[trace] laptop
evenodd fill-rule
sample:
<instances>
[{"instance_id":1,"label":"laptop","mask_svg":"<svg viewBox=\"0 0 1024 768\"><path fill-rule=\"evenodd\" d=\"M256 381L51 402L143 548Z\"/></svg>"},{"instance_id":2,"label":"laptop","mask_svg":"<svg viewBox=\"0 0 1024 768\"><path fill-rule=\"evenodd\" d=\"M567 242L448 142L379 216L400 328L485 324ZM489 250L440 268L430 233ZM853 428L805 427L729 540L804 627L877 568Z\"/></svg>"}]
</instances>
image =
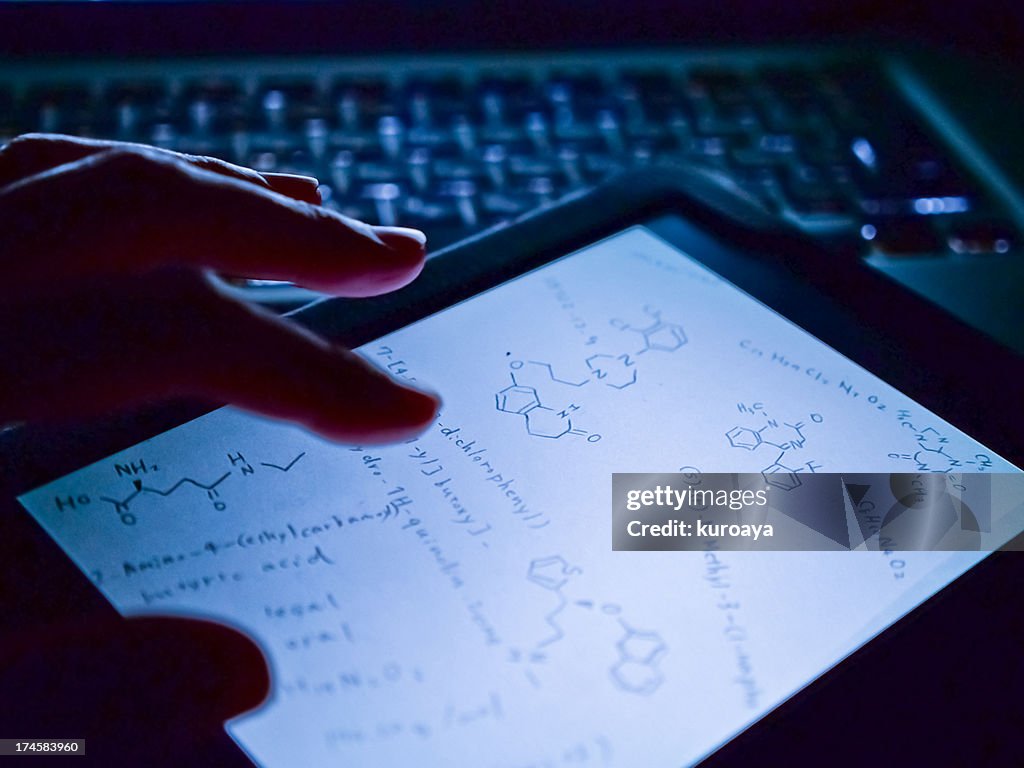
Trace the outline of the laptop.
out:
<instances>
[{"instance_id":1,"label":"laptop","mask_svg":"<svg viewBox=\"0 0 1024 768\"><path fill-rule=\"evenodd\" d=\"M802 2L770 15L744 3L604 4L583 12L566 4L424 4L396 0L385 6L372 2L14 3L1 7L0 42L9 54L0 68L0 142L27 131L59 132L142 142L181 151L213 155L261 170L303 173L319 177L326 205L371 223L412 225L427 231L434 251L598 183L619 170L670 161L709 167L787 221L816 238L853 240L867 263L1013 349L1024 350L1024 263L1019 256L1024 204L1005 145L976 138L957 118L965 102L976 116L987 81L993 107L1005 109L1005 90L971 72L985 70L984 55L1012 49L1012 24L982 50L971 44L972 23L952 9L913 15L858 3L822 10ZM235 287L246 297L287 311L316 297L289 284L240 280ZM937 41L959 33L961 54L940 56ZM942 91L944 81L959 78L960 89Z\"/></svg>"}]
</instances>

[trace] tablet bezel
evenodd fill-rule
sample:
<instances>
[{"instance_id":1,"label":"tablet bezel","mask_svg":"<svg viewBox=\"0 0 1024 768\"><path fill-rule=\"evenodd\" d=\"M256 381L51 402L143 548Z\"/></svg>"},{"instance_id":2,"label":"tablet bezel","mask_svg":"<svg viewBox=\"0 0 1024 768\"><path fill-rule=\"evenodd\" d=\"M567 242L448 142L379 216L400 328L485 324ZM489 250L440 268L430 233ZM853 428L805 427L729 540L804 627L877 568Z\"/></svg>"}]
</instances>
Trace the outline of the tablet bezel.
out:
<instances>
[{"instance_id":1,"label":"tablet bezel","mask_svg":"<svg viewBox=\"0 0 1024 768\"><path fill-rule=\"evenodd\" d=\"M1015 428L1024 425L1024 398L998 392L1008 383L1024 381L1022 359L864 265L849 244L820 245L794 232L715 175L681 167L623 174L606 185L477 236L432 258L418 281L390 296L355 301L323 300L295 314L293 319L350 346L359 346L630 226L643 224L781 314L1017 465L1024 464ZM1 506L17 508L2 516L0 555L11 567L46 574L32 583L12 617L12 628L38 620L26 606L33 599L76 615L114 612L110 605L14 500L14 496L204 413L212 406L190 402L147 409L97 423L60 428L27 427L0 435L0 452L8 469ZM793 748L766 738L781 723L822 718L814 702L835 692L835 680L870 679L881 647L906 658L920 651L923 629L938 617L952 618L942 606L970 604L1000 587L1015 567L1006 553L997 553L958 579L721 748L711 762L748 759L750 755ZM993 628L1011 626L1019 618L995 615ZM835 715L812 730L823 740ZM673 238L671 220L681 224L684 240ZM925 712L941 703L921 702Z\"/></svg>"}]
</instances>

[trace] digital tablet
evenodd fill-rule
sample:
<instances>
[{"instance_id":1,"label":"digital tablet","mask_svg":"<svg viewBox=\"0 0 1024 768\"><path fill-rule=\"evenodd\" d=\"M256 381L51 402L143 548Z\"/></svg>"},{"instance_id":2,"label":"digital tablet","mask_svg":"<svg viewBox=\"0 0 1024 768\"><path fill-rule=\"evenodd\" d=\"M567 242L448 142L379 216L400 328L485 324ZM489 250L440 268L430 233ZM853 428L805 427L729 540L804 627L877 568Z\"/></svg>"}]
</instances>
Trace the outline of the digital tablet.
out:
<instances>
[{"instance_id":1,"label":"digital tablet","mask_svg":"<svg viewBox=\"0 0 1024 768\"><path fill-rule=\"evenodd\" d=\"M168 410L48 441L30 435L5 447L18 474L18 501L53 542L39 557L68 556L83 574L74 584L66 567L37 588L42 600L92 592L124 615L171 614L217 618L248 633L264 648L274 687L266 706L226 724L231 738L256 764L270 768L301 766L688 766L770 728L780 704L797 705L884 637L914 636L903 618L946 588L990 589L991 583L960 579L1001 561L982 552L615 552L611 547L610 476L618 472L915 472L1015 472L1021 464L1021 360L863 267L841 244L826 250L782 229L765 212L702 174L680 170L631 175L437 256L414 285L382 299L320 302L295 318L349 344L389 373L441 392L445 405L423 436L389 447L336 446L297 428L225 407L201 414ZM862 663L860 703L843 698L823 719L867 706L884 725L887 703L916 693L891 690ZM953 637L928 639L937 651L963 652ZM924 701L925 714L947 713L945 701Z\"/></svg>"}]
</instances>

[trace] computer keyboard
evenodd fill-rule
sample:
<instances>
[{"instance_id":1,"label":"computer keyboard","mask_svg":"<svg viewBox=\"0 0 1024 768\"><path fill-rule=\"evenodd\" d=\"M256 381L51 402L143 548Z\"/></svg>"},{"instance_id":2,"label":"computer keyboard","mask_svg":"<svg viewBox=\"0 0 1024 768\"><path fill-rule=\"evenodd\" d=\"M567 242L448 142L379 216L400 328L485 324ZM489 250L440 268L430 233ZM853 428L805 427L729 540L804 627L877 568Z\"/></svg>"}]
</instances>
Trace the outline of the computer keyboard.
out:
<instances>
[{"instance_id":1,"label":"computer keyboard","mask_svg":"<svg viewBox=\"0 0 1024 768\"><path fill-rule=\"evenodd\" d=\"M866 253L893 259L919 258L978 259L1016 249L1020 233L1000 205L931 134L878 65L861 61L679 59L672 57L582 56L560 61L555 57L435 59L428 57L401 62L290 61L134 63L0 73L0 141L28 131L58 132L149 143L169 149L216 156L261 170L309 174L321 179L325 205L374 224L399 224L426 229L434 250L598 182L617 170L669 159L715 167L775 212L815 236L859 238ZM292 286L254 280L243 284L253 299L292 303L303 295Z\"/></svg>"}]
</instances>

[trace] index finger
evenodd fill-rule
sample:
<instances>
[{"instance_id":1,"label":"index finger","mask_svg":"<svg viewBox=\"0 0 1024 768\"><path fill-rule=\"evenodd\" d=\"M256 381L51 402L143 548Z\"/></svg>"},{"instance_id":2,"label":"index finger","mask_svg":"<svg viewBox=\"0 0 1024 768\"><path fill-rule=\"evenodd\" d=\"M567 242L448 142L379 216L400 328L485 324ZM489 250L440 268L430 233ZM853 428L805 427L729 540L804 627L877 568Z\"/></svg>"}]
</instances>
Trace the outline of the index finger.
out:
<instances>
[{"instance_id":1,"label":"index finger","mask_svg":"<svg viewBox=\"0 0 1024 768\"><path fill-rule=\"evenodd\" d=\"M167 155L139 149L116 148L22 180L0 190L0 227L8 275L27 285L91 274L141 272L168 265L208 268L236 275L288 281L327 293L356 297L375 295L401 287L416 277L424 262L425 235L415 230L391 227L372 227L330 210L295 200L246 182L194 166Z\"/></svg>"},{"instance_id":2,"label":"index finger","mask_svg":"<svg viewBox=\"0 0 1024 768\"><path fill-rule=\"evenodd\" d=\"M321 200L318 190L319 183L314 177L280 173L263 173L213 157L187 154L136 143L86 138L57 134L33 133L18 136L0 148L0 188L17 181L46 171L67 163L71 163L102 152L117 149L161 153L206 170L247 181L302 201L319 204Z\"/></svg>"}]
</instances>

